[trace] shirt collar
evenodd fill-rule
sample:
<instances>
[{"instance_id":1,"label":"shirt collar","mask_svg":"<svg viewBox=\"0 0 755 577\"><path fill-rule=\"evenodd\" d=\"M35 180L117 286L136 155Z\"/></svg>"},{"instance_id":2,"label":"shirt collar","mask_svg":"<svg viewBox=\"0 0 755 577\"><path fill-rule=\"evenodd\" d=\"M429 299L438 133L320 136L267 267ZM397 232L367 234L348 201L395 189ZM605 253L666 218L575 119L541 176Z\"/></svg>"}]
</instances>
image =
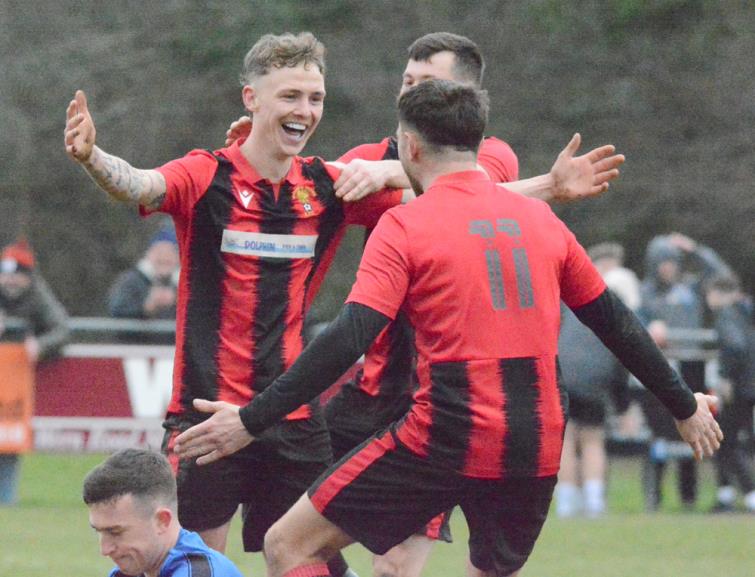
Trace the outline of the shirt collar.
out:
<instances>
[{"instance_id":1,"label":"shirt collar","mask_svg":"<svg viewBox=\"0 0 755 577\"><path fill-rule=\"evenodd\" d=\"M270 184L269 180L262 177L252 165L248 161L241 151L240 147L246 139L240 139L221 151L237 168L244 179L253 184L266 183ZM303 181L302 169L301 165L302 161L301 157L295 155L290 168L283 180L293 185Z\"/></svg>"},{"instance_id":2,"label":"shirt collar","mask_svg":"<svg viewBox=\"0 0 755 577\"><path fill-rule=\"evenodd\" d=\"M468 170L457 172L444 174L436 178L429 187L429 189L439 186L446 186L461 183L485 182L483 181L491 182L490 177L484 172L480 170Z\"/></svg>"}]
</instances>

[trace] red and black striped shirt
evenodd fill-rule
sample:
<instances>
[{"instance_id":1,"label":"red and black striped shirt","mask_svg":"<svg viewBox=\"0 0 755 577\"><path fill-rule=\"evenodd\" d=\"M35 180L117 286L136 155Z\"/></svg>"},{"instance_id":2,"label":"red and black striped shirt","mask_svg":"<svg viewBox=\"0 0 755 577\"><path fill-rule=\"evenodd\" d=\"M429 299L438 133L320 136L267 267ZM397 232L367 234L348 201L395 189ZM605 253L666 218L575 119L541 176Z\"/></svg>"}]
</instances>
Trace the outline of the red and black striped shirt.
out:
<instances>
[{"instance_id":1,"label":"red and black striped shirt","mask_svg":"<svg viewBox=\"0 0 755 577\"><path fill-rule=\"evenodd\" d=\"M375 399L369 415L344 413L334 416L339 422L350 428L369 429L369 433L390 423L408 410L411 391L414 352L413 333L406 317L400 316L381 332L365 354L363 367L353 382L346 383L342 393L344 397L356 394L352 389L357 388L364 394ZM488 137L483 140L478 153L478 163L494 182L509 182L518 180L518 160L514 152L508 144L496 138ZM398 160L398 149L395 137L388 137L377 143L359 145L339 158L339 162L347 163L355 159L375 161L382 160ZM321 268L318 274L322 275L325 271ZM368 229L365 240L371 233Z\"/></svg>"},{"instance_id":2,"label":"red and black striped shirt","mask_svg":"<svg viewBox=\"0 0 755 577\"><path fill-rule=\"evenodd\" d=\"M292 364L303 348L303 318L313 276L343 226L350 223L373 227L384 210L401 202L401 190L384 190L356 203L342 204L334 195L333 185L339 171L318 158L295 158L285 179L276 184L262 178L243 156L238 143L214 153L198 150L158 168L167 181L167 196L160 210L171 215L175 223L181 257L172 399L168 412L193 414L192 400L198 398L226 401L240 406L247 403ZM310 413L307 405L291 413L288 418L307 418Z\"/></svg>"},{"instance_id":3,"label":"red and black striped shirt","mask_svg":"<svg viewBox=\"0 0 755 577\"><path fill-rule=\"evenodd\" d=\"M574 309L592 301L605 290L605 284L572 234L545 203L502 190L477 170L441 176L417 200L387 213L371 235L348 302L360 303L392 319L403 309L416 332L419 388L408 416L396 426L396 435L411 451L429 456L471 477L498 478L505 476L550 476L558 471L565 418L565 400L557 378L556 364L560 298Z\"/></svg>"}]
</instances>

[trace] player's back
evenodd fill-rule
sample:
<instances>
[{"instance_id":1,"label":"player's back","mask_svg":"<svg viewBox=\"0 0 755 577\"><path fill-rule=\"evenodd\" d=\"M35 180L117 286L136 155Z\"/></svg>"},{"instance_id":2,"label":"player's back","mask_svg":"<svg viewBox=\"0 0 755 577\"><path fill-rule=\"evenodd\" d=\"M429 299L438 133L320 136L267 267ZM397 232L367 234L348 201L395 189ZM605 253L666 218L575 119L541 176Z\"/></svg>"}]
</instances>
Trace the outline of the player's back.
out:
<instances>
[{"instance_id":1,"label":"player's back","mask_svg":"<svg viewBox=\"0 0 755 577\"><path fill-rule=\"evenodd\" d=\"M577 307L591 301L604 290L604 284L573 236L544 203L501 190L480 173L471 171L442 176L416 202L388 213L396 222L396 246L405 245L404 257L409 279L404 306L416 333L420 385L412 411L398 429L399 438L417 452L432 455L471 476L497 477L503 474L548 475L557 472L564 421L565 402L556 379L556 361L560 298Z\"/></svg>"},{"instance_id":2,"label":"player's back","mask_svg":"<svg viewBox=\"0 0 755 577\"><path fill-rule=\"evenodd\" d=\"M413 204L402 209L399 215L409 240L410 280L406 301L406 309L415 328L419 353L429 362L551 355L555 354L559 323L560 282L569 257L580 248L571 234L545 203L505 191L476 173L457 173L447 186L442 178ZM474 174L471 181L463 175Z\"/></svg>"}]
</instances>

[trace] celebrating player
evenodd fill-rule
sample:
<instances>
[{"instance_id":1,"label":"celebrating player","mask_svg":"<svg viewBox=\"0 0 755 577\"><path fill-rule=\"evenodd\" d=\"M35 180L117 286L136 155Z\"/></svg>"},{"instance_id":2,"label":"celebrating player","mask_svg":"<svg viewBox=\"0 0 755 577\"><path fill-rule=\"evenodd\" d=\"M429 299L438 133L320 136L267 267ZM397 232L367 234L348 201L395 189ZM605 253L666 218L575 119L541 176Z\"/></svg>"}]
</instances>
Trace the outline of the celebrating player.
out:
<instances>
[{"instance_id":1,"label":"celebrating player","mask_svg":"<svg viewBox=\"0 0 755 577\"><path fill-rule=\"evenodd\" d=\"M375 229L367 245L351 295L336 320L310 344L291 369L241 410L226 403L209 419L179 437L180 452L210 462L246 446L287 411L315 395L353 363L386 325L403 309L416 332L419 384L409 413L384 434L366 442L324 475L266 535L265 550L270 575L329 575L325 559L354 540L381 554L405 539L435 515L459 503L470 527L470 557L475 570L486 575L516 575L527 559L547 514L558 470L566 407L556 376L559 303L561 299L674 414L678 430L698 458L714 454L722 435L708 408L714 398L692 392L668 364L639 321L606 286L576 239L544 203L504 191L477 169L476 155L487 119L486 96L478 90L445 81L427 81L404 93L399 100L398 148L400 160L420 199L388 212Z\"/></svg>"},{"instance_id":2,"label":"celebrating player","mask_svg":"<svg viewBox=\"0 0 755 577\"><path fill-rule=\"evenodd\" d=\"M68 107L65 137L66 152L114 199L138 203L143 212L165 212L174 219L181 257L172 398L165 423L167 431L163 447L177 472L179 517L183 526L200 533L207 544L223 552L231 517L243 503L243 540L246 551L260 551L265 530L284 513L331 461L329 438L319 406L306 404L292 410L253 447L212 467L196 467L193 461L180 461L173 452L173 441L180 432L206 418L191 403L196 398L220 400L239 405L246 404L292 364L303 348L302 325L309 282L341 226L350 223L373 226L382 212L401 201L402 190L387 190L354 203L343 204L333 191L339 170L317 158L298 157L322 117L324 98L324 47L311 33L263 36L244 59L242 100L256 122L247 140L212 153L200 149L154 170L140 170L95 146L95 128L84 93L79 91ZM340 575L347 569L342 561L341 568L333 567L333 574Z\"/></svg>"},{"instance_id":3,"label":"celebrating player","mask_svg":"<svg viewBox=\"0 0 755 577\"><path fill-rule=\"evenodd\" d=\"M325 412L335 459L339 459L365 440L407 412L412 396L413 336L405 317L401 314L376 339L365 355L363 367L326 405ZM497 138L485 137L478 152L478 165L496 182L507 183L506 188L545 200L569 200L596 195L605 191L609 180L615 177L623 156L614 154L611 146L601 147L582 157L573 157L579 145L578 138L571 142L549 174L518 182L518 160L510 146ZM400 94L423 81L434 79L450 80L480 88L484 72L484 59L477 45L466 37L446 32L435 32L418 38L408 49L409 58L402 76ZM349 197L381 187L389 176L396 182L404 174L399 162L396 139L394 135L376 143L357 146L338 159L345 165L335 185L338 192ZM448 514L435 519L419 533L373 561L373 575L401 575L405 577L419 577L435 540L450 540ZM245 134L252 122L247 118L236 121L228 132L230 141ZM328 266L320 266L313 279L312 288L318 289ZM335 251L335 243L323 260L329 262ZM309 292L313 299L316 290Z\"/></svg>"}]
</instances>

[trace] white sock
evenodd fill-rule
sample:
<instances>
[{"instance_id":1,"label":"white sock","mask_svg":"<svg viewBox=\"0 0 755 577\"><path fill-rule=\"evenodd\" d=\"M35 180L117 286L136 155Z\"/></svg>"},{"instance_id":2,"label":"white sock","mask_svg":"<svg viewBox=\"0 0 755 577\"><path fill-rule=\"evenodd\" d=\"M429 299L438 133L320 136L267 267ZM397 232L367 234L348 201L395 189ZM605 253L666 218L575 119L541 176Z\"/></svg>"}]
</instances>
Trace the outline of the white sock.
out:
<instances>
[{"instance_id":1,"label":"white sock","mask_svg":"<svg viewBox=\"0 0 755 577\"><path fill-rule=\"evenodd\" d=\"M560 517L572 517L578 514L581 508L579 488L575 485L570 483L559 482L556 487L556 514Z\"/></svg>"},{"instance_id":2,"label":"white sock","mask_svg":"<svg viewBox=\"0 0 755 577\"><path fill-rule=\"evenodd\" d=\"M724 505L733 505L736 499L736 489L732 486L722 486L717 489L717 501Z\"/></svg>"},{"instance_id":3,"label":"white sock","mask_svg":"<svg viewBox=\"0 0 755 577\"><path fill-rule=\"evenodd\" d=\"M596 517L605 513L605 486L603 481L599 479L591 479L584 482L583 489L583 498L585 513L590 517Z\"/></svg>"}]
</instances>

